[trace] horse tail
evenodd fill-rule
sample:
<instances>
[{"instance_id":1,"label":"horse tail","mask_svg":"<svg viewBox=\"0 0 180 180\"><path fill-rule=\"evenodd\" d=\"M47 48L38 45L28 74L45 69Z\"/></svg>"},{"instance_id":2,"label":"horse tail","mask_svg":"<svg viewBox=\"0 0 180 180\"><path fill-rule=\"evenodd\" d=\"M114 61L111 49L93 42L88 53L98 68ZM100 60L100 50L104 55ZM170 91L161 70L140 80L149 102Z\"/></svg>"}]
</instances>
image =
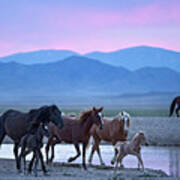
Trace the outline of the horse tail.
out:
<instances>
[{"instance_id":1,"label":"horse tail","mask_svg":"<svg viewBox=\"0 0 180 180\"><path fill-rule=\"evenodd\" d=\"M175 98L174 99L171 104L170 108L170 112L169 116L172 116L176 103L177 97Z\"/></svg>"},{"instance_id":2,"label":"horse tail","mask_svg":"<svg viewBox=\"0 0 180 180\"><path fill-rule=\"evenodd\" d=\"M0 115L0 146L5 136L6 132L5 133L4 121L5 119L3 114L1 117Z\"/></svg>"}]
</instances>

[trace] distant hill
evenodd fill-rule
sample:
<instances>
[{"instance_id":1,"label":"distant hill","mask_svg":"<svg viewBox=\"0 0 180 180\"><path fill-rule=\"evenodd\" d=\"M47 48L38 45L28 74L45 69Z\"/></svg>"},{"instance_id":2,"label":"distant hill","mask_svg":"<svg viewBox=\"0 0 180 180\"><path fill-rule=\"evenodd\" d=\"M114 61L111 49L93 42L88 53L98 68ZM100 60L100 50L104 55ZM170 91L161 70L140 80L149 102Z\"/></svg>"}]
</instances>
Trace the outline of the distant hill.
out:
<instances>
[{"instance_id":1,"label":"distant hill","mask_svg":"<svg viewBox=\"0 0 180 180\"><path fill-rule=\"evenodd\" d=\"M57 61L62 60L66 58L74 55L78 55L78 53L72 51L66 50L38 50L40 51L36 51L21 53L13 54L9 56L2 57L0 58L0 62L13 62L25 64L31 64L44 63L48 63Z\"/></svg>"},{"instance_id":2,"label":"distant hill","mask_svg":"<svg viewBox=\"0 0 180 180\"><path fill-rule=\"evenodd\" d=\"M107 53L99 52L94 52L82 55L79 54L75 52L66 50L43 50L31 52L14 54L10 56L2 57L0 58L0 62L15 62L25 64L30 64L47 63L54 62L65 59L72 56L77 56L77 55L81 56L88 57L91 59L96 59L104 63L106 63L115 66L121 66L127 69L132 70L136 70L140 68L147 67L166 67L180 72L180 52L177 52L169 50L164 49L145 46L138 46L140 47L135 47L119 50L112 52Z\"/></svg>"},{"instance_id":3,"label":"distant hill","mask_svg":"<svg viewBox=\"0 0 180 180\"><path fill-rule=\"evenodd\" d=\"M168 68L153 68L147 67L139 69L135 71L130 71L122 67L117 67L113 66L91 59L77 56L73 56L64 60L53 63L41 64L28 65L24 65L17 63L0 63L0 80L1 84L0 89L0 96L13 96L18 95L22 96L31 95L40 95L44 96L51 95L57 95L61 96L66 95L70 96L81 95L108 95L130 93L164 92L180 92L180 73L172 70Z\"/></svg>"},{"instance_id":4,"label":"distant hill","mask_svg":"<svg viewBox=\"0 0 180 180\"><path fill-rule=\"evenodd\" d=\"M91 58L97 59L101 61L102 62L107 63L111 65L118 66L122 66L130 70L137 70L137 69L149 66L150 67L167 67L173 69L177 71L180 71L180 52L177 52L169 50L145 46L138 46L140 47L135 47L119 50L112 52L107 53L99 52L94 52L86 54L85 56Z\"/></svg>"}]
</instances>

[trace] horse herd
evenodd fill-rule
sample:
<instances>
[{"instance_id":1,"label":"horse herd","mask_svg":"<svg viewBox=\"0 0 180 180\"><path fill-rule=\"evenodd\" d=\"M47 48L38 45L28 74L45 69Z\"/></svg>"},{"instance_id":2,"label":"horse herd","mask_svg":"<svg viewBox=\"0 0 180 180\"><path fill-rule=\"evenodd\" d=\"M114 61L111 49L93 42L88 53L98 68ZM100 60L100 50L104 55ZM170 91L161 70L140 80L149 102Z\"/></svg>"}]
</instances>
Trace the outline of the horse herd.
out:
<instances>
[{"instance_id":1,"label":"horse herd","mask_svg":"<svg viewBox=\"0 0 180 180\"><path fill-rule=\"evenodd\" d=\"M60 109L55 105L50 106L43 106L39 108L30 110L28 113L24 113L14 110L9 110L3 113L0 117L0 144L2 144L3 139L7 134L14 142L14 147L13 151L15 156L17 170L21 173L21 159L24 159L24 172L26 172L26 155L33 151L33 155L28 167L28 173L31 173L33 165L34 165L33 171L37 177L37 166L40 159L43 172L46 174L47 172L41 151L43 144L43 136L48 136L48 141L45 149L46 151L46 160L47 164L52 162L54 157L54 146L58 143L63 142L73 144L77 153L75 156L69 158L67 162L71 162L77 159L81 154L79 144L82 143L82 165L84 169L87 169L86 162L86 149L92 136L94 141L88 161L91 165L95 150L97 152L101 165L104 165L100 150L99 145L102 140L111 143L114 147L114 156L111 162L113 165L116 161L116 170L119 162L122 167L122 159L128 154L136 155L138 159L138 167L142 166L144 170L144 166L141 157L141 144L146 144L146 139L144 133L142 132L137 133L131 141L127 143L128 130L130 125L130 115L126 112L119 113L116 117L112 118L103 117L103 108L96 108L94 107L81 113L79 117L75 115L63 115ZM171 103L170 114L171 116L176 103L180 102L179 98L177 98ZM120 145L118 150L117 143L118 141L125 142ZM49 159L49 149L51 147L51 156ZM19 147L21 147L21 151L19 154ZM177 116L178 114L178 110L176 110Z\"/></svg>"}]
</instances>

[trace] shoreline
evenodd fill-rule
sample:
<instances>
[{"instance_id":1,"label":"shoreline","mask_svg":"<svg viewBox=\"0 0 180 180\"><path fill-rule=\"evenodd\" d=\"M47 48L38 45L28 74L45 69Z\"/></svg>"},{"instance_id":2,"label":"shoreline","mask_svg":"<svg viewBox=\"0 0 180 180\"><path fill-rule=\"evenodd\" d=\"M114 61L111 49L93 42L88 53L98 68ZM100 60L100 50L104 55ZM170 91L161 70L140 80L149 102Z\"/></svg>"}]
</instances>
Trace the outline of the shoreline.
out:
<instances>
[{"instance_id":1,"label":"shoreline","mask_svg":"<svg viewBox=\"0 0 180 180\"><path fill-rule=\"evenodd\" d=\"M114 174L113 167L107 166L99 166L95 165L90 167L89 165L87 171L82 168L80 164L58 163L59 162L54 163L50 166L46 167L48 168L48 176L43 176L42 171L38 171L38 177L34 177L33 173L29 175L28 176L23 174L24 173L18 174L15 167L15 160L0 158L0 179L7 179L5 180L14 179L25 179L32 180L45 179L54 180L59 179L68 180L72 180L76 179L81 180L85 179L90 180L92 179L97 180L107 179L108 180L122 179L127 180L133 179L135 178L143 180L149 178L154 179L152 180L159 179L167 180L172 179L180 179L178 178L171 177L161 170L145 169L145 171L138 170L135 168L129 168L119 169L116 174Z\"/></svg>"}]
</instances>

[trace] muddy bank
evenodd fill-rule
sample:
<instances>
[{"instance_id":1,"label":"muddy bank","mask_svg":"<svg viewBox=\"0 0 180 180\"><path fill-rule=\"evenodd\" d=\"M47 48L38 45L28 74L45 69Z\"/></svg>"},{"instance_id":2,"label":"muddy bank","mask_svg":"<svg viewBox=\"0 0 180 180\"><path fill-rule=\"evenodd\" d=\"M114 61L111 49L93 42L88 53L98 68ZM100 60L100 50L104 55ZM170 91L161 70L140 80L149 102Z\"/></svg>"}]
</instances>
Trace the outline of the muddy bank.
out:
<instances>
[{"instance_id":1,"label":"muddy bank","mask_svg":"<svg viewBox=\"0 0 180 180\"><path fill-rule=\"evenodd\" d=\"M179 178L175 178L169 177L163 172L164 171L158 170L145 169L145 172L140 171L136 169L129 169L131 168L125 169L120 169L115 175L112 167L108 167L96 166L88 167L87 171L81 168L81 165L77 164L58 163L54 163L52 166L48 166L48 176L44 176L40 170L39 169L38 176L39 177L34 177L33 173L30 175L18 174L15 167L15 162L14 160L4 159L0 159L0 180L8 180L13 179L20 180L18 179L37 180L43 179L54 180L58 179L69 180L75 180L73 179L82 180L86 179L89 180L102 180L108 179L106 180L121 179L127 180L136 179L158 179L167 180L172 179L174 180Z\"/></svg>"}]
</instances>

